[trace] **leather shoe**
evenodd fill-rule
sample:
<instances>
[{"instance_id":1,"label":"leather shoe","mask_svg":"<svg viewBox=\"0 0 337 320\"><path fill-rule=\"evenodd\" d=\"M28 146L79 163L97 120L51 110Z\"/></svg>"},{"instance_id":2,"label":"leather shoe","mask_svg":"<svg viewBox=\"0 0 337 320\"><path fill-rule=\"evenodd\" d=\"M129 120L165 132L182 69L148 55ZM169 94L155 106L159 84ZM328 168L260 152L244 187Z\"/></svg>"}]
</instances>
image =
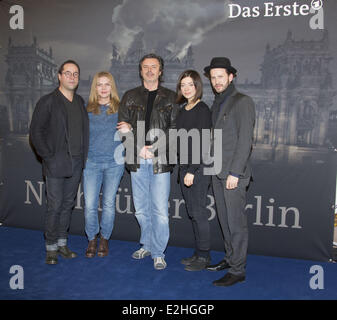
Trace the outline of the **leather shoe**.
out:
<instances>
[{"instance_id":1,"label":"leather shoe","mask_svg":"<svg viewBox=\"0 0 337 320\"><path fill-rule=\"evenodd\" d=\"M55 249L54 251L47 251L46 256L46 258L45 263L48 264L53 265L58 263L58 253Z\"/></svg>"},{"instance_id":2,"label":"leather shoe","mask_svg":"<svg viewBox=\"0 0 337 320\"><path fill-rule=\"evenodd\" d=\"M97 247L97 237L93 238L95 239L89 241L88 246L86 252L86 257L91 258L92 258L96 255Z\"/></svg>"},{"instance_id":3,"label":"leather shoe","mask_svg":"<svg viewBox=\"0 0 337 320\"><path fill-rule=\"evenodd\" d=\"M107 240L102 237L101 237L100 241L97 255L100 257L104 257L108 255L108 240Z\"/></svg>"},{"instance_id":4,"label":"leather shoe","mask_svg":"<svg viewBox=\"0 0 337 320\"><path fill-rule=\"evenodd\" d=\"M63 258L67 259L71 259L77 257L77 254L76 253L71 251L67 246L60 246L62 247L58 247L58 252Z\"/></svg>"},{"instance_id":5,"label":"leather shoe","mask_svg":"<svg viewBox=\"0 0 337 320\"><path fill-rule=\"evenodd\" d=\"M183 258L180 262L182 263L180 264L187 265L188 265L195 261L197 258L198 257L196 253L194 253L193 256L187 258Z\"/></svg>"},{"instance_id":6,"label":"leather shoe","mask_svg":"<svg viewBox=\"0 0 337 320\"><path fill-rule=\"evenodd\" d=\"M228 272L225 276L218 280L213 281L213 284L216 286L231 286L239 282L244 282L245 280L245 275L235 275Z\"/></svg>"},{"instance_id":7,"label":"leather shoe","mask_svg":"<svg viewBox=\"0 0 337 320\"><path fill-rule=\"evenodd\" d=\"M210 262L210 257L204 258L206 257L196 257L196 259L192 261L189 265L186 265L185 270L188 271L200 271L206 268L206 267Z\"/></svg>"},{"instance_id":8,"label":"leather shoe","mask_svg":"<svg viewBox=\"0 0 337 320\"><path fill-rule=\"evenodd\" d=\"M209 271L219 271L230 268L230 266L225 260L221 260L218 264L212 265L207 266L206 269Z\"/></svg>"}]
</instances>

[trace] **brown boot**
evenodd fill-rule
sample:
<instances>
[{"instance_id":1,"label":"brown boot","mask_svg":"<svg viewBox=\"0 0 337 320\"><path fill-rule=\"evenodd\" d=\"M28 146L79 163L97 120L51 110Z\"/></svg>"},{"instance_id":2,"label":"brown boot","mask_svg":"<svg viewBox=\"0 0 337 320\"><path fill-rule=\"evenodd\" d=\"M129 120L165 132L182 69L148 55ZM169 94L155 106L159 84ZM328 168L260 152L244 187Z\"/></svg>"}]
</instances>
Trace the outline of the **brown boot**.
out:
<instances>
[{"instance_id":1,"label":"brown boot","mask_svg":"<svg viewBox=\"0 0 337 320\"><path fill-rule=\"evenodd\" d=\"M95 256L97 248L97 237L95 237L95 239L89 241L87 250L86 251L86 257L91 258L93 258Z\"/></svg>"},{"instance_id":2,"label":"brown boot","mask_svg":"<svg viewBox=\"0 0 337 320\"><path fill-rule=\"evenodd\" d=\"M98 250L98 254L96 254L100 257L104 257L108 255L108 240L107 240L102 237L101 236Z\"/></svg>"}]
</instances>

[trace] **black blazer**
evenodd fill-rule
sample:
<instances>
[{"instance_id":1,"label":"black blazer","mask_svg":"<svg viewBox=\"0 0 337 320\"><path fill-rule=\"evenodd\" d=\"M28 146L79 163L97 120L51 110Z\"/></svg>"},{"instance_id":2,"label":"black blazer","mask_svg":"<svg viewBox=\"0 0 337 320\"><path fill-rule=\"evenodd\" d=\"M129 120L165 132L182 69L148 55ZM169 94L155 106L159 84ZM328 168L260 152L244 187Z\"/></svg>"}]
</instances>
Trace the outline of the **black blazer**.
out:
<instances>
[{"instance_id":1,"label":"black blazer","mask_svg":"<svg viewBox=\"0 0 337 320\"><path fill-rule=\"evenodd\" d=\"M70 150L66 108L63 101L62 93L57 89L52 92L40 98L36 105L32 118L30 129L30 140L37 153L42 159L43 175L58 178L72 176L72 167L71 154ZM83 146L84 155L83 160L83 168L88 155L89 137L89 124L88 115L84 105L84 99L75 93L74 99L78 99L79 104L83 106L82 110Z\"/></svg>"},{"instance_id":2,"label":"black blazer","mask_svg":"<svg viewBox=\"0 0 337 320\"><path fill-rule=\"evenodd\" d=\"M255 119L255 108L253 100L248 96L241 93L234 89L217 115L212 106L212 114L213 130L220 129L222 130L222 163L221 171L216 175L221 179L226 179L229 174L231 173L243 178L247 178L251 176L251 172L250 159L252 148ZM216 143L213 141L213 149L217 147Z\"/></svg>"}]
</instances>

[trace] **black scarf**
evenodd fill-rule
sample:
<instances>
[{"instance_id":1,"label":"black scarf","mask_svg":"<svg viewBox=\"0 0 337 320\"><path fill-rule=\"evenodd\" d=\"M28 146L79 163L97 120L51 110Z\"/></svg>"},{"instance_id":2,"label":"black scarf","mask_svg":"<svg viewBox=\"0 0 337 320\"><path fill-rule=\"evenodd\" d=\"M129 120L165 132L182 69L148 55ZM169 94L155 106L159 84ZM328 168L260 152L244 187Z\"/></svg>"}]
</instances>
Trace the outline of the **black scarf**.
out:
<instances>
[{"instance_id":1,"label":"black scarf","mask_svg":"<svg viewBox=\"0 0 337 320\"><path fill-rule=\"evenodd\" d=\"M218 115L222 105L226 102L227 98L232 94L235 88L235 87L232 81L222 93L216 94L215 99L213 105L213 113L216 115L212 117L212 118L214 122L213 125L215 125L215 123L218 117Z\"/></svg>"}]
</instances>

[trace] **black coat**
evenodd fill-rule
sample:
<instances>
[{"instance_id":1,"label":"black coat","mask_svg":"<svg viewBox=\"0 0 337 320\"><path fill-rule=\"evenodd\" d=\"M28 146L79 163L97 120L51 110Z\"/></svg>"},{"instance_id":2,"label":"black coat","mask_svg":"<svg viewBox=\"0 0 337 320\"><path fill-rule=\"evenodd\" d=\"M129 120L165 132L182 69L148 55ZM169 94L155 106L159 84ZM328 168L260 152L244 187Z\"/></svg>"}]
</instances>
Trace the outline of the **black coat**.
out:
<instances>
[{"instance_id":1,"label":"black coat","mask_svg":"<svg viewBox=\"0 0 337 320\"><path fill-rule=\"evenodd\" d=\"M42 159L43 174L46 176L59 178L72 176L72 163L69 143L69 139L66 107L63 101L62 93L57 89L52 92L40 98L36 105L32 118L30 129L30 139L37 153ZM78 99L78 103L83 106L82 109L83 147L83 168L88 155L89 137L89 124L88 115L84 105L84 99L75 93L74 99Z\"/></svg>"},{"instance_id":2,"label":"black coat","mask_svg":"<svg viewBox=\"0 0 337 320\"><path fill-rule=\"evenodd\" d=\"M240 177L245 178L250 177L252 173L251 171L250 158L252 150L253 139L255 119L255 106L253 101L250 97L239 92L235 88L229 96L219 112L216 112L215 103L212 107L212 120L214 130L221 130L222 134L222 141L221 145L222 155L222 163L220 172L215 173L221 179L226 179L228 175L232 173ZM212 149L220 149L215 145L213 144Z\"/></svg>"}]
</instances>

